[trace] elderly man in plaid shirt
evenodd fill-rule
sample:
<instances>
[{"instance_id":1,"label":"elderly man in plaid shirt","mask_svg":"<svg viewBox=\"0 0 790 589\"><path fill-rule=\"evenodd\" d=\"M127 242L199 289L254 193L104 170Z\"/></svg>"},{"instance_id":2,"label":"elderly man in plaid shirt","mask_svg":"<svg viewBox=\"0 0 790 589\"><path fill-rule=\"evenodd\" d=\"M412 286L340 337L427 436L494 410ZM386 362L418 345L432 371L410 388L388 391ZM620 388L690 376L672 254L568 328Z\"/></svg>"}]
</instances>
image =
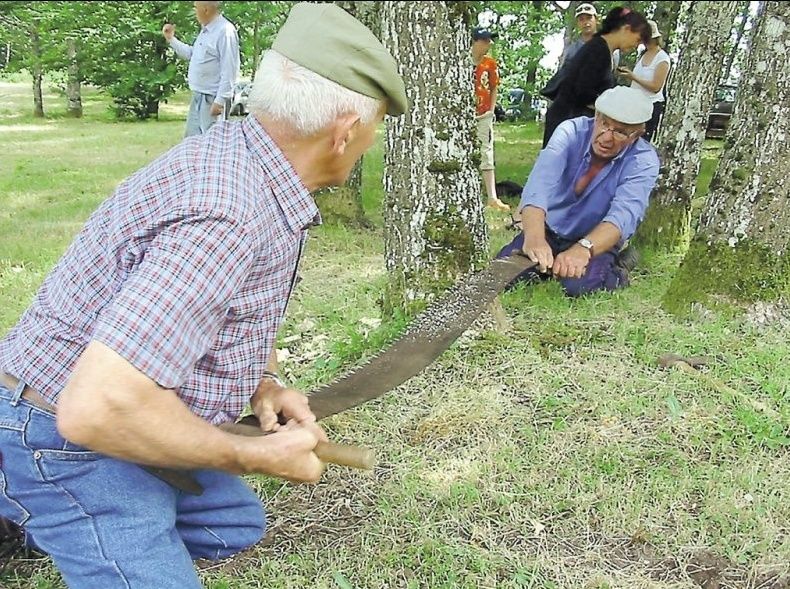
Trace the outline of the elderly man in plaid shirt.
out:
<instances>
[{"instance_id":1,"label":"elderly man in plaid shirt","mask_svg":"<svg viewBox=\"0 0 790 589\"><path fill-rule=\"evenodd\" d=\"M122 183L115 193L94 213L39 290L30 308L0 343L0 516L24 527L29 543L51 556L70 588L200 588L192 560L225 558L258 541L265 531L265 514L258 498L236 474L263 473L295 481L317 481L324 467L313 451L322 434L303 394L283 386L266 372L309 227L321 221L311 191L344 182L357 159L373 144L376 127L386 113L399 116L406 108L404 85L393 58L366 28L334 4L297 4L259 67L249 104L252 113L243 123L218 123L205 135L188 139ZM205 490L200 496L180 493L138 465L191 469ZM236 419L249 404L272 435L256 438L237 437L214 426Z\"/></svg>"}]
</instances>

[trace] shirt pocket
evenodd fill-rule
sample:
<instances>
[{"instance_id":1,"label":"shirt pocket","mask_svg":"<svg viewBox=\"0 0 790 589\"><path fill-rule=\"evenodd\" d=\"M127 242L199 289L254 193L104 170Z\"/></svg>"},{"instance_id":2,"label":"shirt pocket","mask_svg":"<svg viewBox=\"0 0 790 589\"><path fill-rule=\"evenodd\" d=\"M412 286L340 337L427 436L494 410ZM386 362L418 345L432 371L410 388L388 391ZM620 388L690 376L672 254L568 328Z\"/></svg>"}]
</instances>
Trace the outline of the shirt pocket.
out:
<instances>
[{"instance_id":1,"label":"shirt pocket","mask_svg":"<svg viewBox=\"0 0 790 589\"><path fill-rule=\"evenodd\" d=\"M198 61L203 64L215 62L218 62L220 57L219 52L216 47L206 44L202 49L198 56Z\"/></svg>"}]
</instances>

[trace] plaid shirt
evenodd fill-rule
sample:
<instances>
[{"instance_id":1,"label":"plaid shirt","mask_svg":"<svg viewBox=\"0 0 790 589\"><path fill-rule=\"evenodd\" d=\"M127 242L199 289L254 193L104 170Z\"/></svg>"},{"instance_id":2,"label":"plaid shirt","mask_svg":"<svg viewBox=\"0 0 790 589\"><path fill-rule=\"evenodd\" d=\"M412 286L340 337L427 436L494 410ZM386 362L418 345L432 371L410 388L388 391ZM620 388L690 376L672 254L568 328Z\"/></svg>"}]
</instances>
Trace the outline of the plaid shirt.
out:
<instances>
[{"instance_id":1,"label":"plaid shirt","mask_svg":"<svg viewBox=\"0 0 790 589\"><path fill-rule=\"evenodd\" d=\"M316 205L291 165L252 115L242 122L216 124L207 135L189 138L123 182L92 216L41 286L30 308L0 343L0 369L27 382L54 405L78 358L92 339L111 348L161 386L173 390L196 415L216 424L236 418L244 410L266 367L289 298L309 225L321 222Z\"/></svg>"}]
</instances>

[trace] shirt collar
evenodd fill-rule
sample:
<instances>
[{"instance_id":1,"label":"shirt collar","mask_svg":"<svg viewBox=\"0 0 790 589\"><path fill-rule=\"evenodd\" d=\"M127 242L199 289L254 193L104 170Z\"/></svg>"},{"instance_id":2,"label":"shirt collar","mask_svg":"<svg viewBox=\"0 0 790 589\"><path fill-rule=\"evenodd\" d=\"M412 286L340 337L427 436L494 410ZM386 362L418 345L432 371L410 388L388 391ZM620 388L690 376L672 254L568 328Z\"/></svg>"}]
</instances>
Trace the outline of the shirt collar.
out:
<instances>
[{"instance_id":1,"label":"shirt collar","mask_svg":"<svg viewBox=\"0 0 790 589\"><path fill-rule=\"evenodd\" d=\"M291 230L295 232L321 223L321 216L313 198L286 157L268 134L254 115L249 115L241 124L247 148L260 165L267 179L267 183L273 194Z\"/></svg>"},{"instance_id":2,"label":"shirt collar","mask_svg":"<svg viewBox=\"0 0 790 589\"><path fill-rule=\"evenodd\" d=\"M215 18L210 22L202 27L202 31L203 30L207 32L212 32L220 26L224 18L221 14L217 14Z\"/></svg>"}]
</instances>

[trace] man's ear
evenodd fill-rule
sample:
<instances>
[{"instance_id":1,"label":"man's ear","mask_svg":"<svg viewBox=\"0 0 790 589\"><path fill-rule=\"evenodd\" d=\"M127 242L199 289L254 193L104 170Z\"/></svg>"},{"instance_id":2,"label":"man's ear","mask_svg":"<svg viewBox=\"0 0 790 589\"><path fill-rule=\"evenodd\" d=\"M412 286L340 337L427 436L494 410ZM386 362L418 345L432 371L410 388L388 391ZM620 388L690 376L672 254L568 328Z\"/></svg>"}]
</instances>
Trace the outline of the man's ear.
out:
<instances>
[{"instance_id":1,"label":"man's ear","mask_svg":"<svg viewBox=\"0 0 790 589\"><path fill-rule=\"evenodd\" d=\"M347 144L356 136L357 128L360 123L360 118L358 114L354 113L348 113L337 118L333 127L333 131L331 136L332 144L332 152L338 155L342 155L345 151Z\"/></svg>"}]
</instances>

